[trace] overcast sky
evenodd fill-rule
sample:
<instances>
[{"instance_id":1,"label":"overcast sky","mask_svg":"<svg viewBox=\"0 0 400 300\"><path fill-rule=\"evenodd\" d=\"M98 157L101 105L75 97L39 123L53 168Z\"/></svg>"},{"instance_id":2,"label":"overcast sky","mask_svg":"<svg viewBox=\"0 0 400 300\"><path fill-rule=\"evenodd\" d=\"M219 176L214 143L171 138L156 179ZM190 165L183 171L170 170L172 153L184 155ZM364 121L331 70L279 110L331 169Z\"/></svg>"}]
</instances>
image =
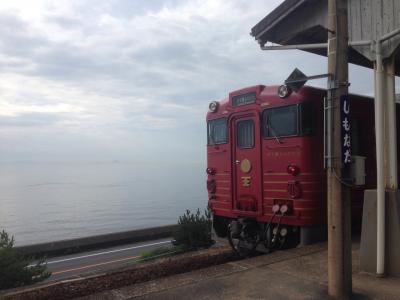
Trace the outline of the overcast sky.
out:
<instances>
[{"instance_id":1,"label":"overcast sky","mask_svg":"<svg viewBox=\"0 0 400 300\"><path fill-rule=\"evenodd\" d=\"M278 0L239 1L207 0L196 1L180 0L64 0L15 0L0 2L0 161L129 160L204 161L206 137L205 117L209 101L225 98L230 91L256 84L280 84L296 66L308 75L326 73L327 59L299 51L275 52L262 51L249 33L251 28L282 1ZM350 79L352 92L372 94L372 72L363 68L351 67ZM313 85L324 86L326 81L317 81Z\"/></svg>"}]
</instances>

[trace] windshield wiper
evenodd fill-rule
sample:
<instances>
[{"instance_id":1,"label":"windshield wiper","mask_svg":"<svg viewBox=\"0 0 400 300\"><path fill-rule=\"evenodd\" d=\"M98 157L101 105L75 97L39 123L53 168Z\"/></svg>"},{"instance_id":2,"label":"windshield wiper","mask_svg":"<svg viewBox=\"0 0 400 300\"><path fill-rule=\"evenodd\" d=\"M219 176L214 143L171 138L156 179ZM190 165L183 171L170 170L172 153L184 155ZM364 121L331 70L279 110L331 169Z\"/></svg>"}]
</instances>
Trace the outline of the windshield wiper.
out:
<instances>
[{"instance_id":1,"label":"windshield wiper","mask_svg":"<svg viewBox=\"0 0 400 300\"><path fill-rule=\"evenodd\" d=\"M272 125L267 123L267 128L270 129L271 132L278 143L281 144L283 143L278 135L277 135L275 130Z\"/></svg>"},{"instance_id":2,"label":"windshield wiper","mask_svg":"<svg viewBox=\"0 0 400 300\"><path fill-rule=\"evenodd\" d=\"M215 145L214 134L214 130L212 129L210 129L209 134L209 139L211 143L209 144L211 145Z\"/></svg>"}]
</instances>

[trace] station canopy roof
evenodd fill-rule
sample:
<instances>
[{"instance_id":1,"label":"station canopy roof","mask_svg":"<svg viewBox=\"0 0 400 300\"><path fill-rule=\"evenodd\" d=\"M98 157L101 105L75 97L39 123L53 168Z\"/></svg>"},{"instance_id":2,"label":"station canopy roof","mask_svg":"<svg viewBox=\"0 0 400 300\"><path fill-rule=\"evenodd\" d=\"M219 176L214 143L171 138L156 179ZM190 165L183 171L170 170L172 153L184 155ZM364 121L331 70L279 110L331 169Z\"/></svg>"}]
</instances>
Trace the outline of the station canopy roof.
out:
<instances>
[{"instance_id":1,"label":"station canopy roof","mask_svg":"<svg viewBox=\"0 0 400 300\"><path fill-rule=\"evenodd\" d=\"M328 5L328 0L285 0L274 10L260 21L251 29L251 33L261 46L264 46L267 42L282 45L289 45L323 43L327 43L328 33L327 27ZM400 1L396 0L348 0L348 17L349 41L373 40L400 27L400 6ZM349 48L349 62L355 64L371 68L373 68L373 53L370 46L353 46ZM400 36L395 36L383 45L383 56L387 57L396 52L395 60L396 62L396 75L400 75L400 55L397 49L400 43ZM303 50L320 55L327 56L327 51L324 47L319 49L309 49Z\"/></svg>"}]
</instances>

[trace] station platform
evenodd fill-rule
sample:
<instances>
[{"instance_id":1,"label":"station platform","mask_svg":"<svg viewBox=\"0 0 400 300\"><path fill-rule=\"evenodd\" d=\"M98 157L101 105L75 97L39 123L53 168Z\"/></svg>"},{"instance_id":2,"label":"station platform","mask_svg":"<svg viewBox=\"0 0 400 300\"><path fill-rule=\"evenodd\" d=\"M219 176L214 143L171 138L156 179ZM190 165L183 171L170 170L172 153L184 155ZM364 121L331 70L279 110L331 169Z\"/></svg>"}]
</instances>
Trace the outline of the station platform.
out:
<instances>
[{"instance_id":1,"label":"station platform","mask_svg":"<svg viewBox=\"0 0 400 300\"><path fill-rule=\"evenodd\" d=\"M211 267L187 273L172 276L80 298L82 300L103 299L208 299L330 299L327 295L327 243L321 243L273 253ZM353 299L400 299L400 278L389 277L381 278L359 271L359 242L355 241L352 248L353 266Z\"/></svg>"}]
</instances>

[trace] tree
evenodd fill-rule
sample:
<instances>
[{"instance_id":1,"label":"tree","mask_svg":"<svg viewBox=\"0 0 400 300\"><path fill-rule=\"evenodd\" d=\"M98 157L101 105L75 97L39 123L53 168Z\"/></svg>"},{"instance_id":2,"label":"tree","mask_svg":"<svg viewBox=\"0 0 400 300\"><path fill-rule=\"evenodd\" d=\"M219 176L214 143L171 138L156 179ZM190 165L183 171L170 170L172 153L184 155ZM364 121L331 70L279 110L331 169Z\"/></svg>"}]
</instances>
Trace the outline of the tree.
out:
<instances>
[{"instance_id":1,"label":"tree","mask_svg":"<svg viewBox=\"0 0 400 300\"><path fill-rule=\"evenodd\" d=\"M49 277L51 274L47 269L44 257L35 260L33 257L28 257L17 253L14 247L14 237L10 237L3 229L0 233L0 289L6 289L34 283L41 281Z\"/></svg>"},{"instance_id":2,"label":"tree","mask_svg":"<svg viewBox=\"0 0 400 300\"><path fill-rule=\"evenodd\" d=\"M179 217L178 226L174 234L175 243L183 246L189 250L194 250L200 248L205 248L210 247L213 243L211 236L211 229L212 225L211 214L207 211L205 211L204 215L201 214L199 209L197 209L196 213L191 213L188 209L185 214Z\"/></svg>"}]
</instances>

